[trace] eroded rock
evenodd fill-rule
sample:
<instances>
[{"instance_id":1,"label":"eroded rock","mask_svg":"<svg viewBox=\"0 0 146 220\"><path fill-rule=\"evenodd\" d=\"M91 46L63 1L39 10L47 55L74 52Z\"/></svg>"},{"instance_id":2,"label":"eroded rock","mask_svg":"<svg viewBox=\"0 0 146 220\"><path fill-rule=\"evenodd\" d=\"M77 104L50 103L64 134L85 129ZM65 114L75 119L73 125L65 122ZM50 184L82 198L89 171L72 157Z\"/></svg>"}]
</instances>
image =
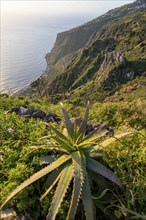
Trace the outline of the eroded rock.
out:
<instances>
[{"instance_id":1,"label":"eroded rock","mask_svg":"<svg viewBox=\"0 0 146 220\"><path fill-rule=\"evenodd\" d=\"M61 120L61 119L57 114L53 113L51 113L51 112L47 114L43 111L39 109L33 108L33 107L29 109L25 108L21 106L18 106L14 107L7 112L7 113L11 113L15 112L18 115L25 117L26 119L33 118L38 119L38 118L43 120L44 121L49 123L50 122L55 122L59 123Z\"/></svg>"}]
</instances>

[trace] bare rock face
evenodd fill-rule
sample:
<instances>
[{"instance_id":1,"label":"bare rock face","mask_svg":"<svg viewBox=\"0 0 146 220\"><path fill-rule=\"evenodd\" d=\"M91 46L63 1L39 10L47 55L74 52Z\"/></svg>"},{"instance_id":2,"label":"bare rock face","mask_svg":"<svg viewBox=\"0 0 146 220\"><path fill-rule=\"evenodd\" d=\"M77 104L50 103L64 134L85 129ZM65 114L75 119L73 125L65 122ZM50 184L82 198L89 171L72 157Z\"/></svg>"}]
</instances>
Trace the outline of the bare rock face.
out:
<instances>
[{"instance_id":1,"label":"bare rock face","mask_svg":"<svg viewBox=\"0 0 146 220\"><path fill-rule=\"evenodd\" d=\"M111 92L119 85L127 82L134 79L135 75L135 73L129 62L126 58L124 53L122 50L118 51L114 50L105 54L105 57L100 68L98 72L98 79L99 87L103 89L104 91L107 90Z\"/></svg>"},{"instance_id":2,"label":"bare rock face","mask_svg":"<svg viewBox=\"0 0 146 220\"><path fill-rule=\"evenodd\" d=\"M105 56L104 60L99 71L103 71L108 65L113 64L117 66L121 66L126 64L127 60L125 57L125 56L122 50L118 51L115 50L111 52L108 52Z\"/></svg>"}]
</instances>

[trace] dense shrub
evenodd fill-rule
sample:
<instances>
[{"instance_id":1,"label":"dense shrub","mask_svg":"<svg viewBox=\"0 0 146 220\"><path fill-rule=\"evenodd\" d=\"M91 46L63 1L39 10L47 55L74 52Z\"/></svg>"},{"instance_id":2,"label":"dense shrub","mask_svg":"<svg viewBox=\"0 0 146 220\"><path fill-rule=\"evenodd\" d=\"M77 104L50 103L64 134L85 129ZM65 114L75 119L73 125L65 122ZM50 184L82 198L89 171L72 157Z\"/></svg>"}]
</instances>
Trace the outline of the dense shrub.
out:
<instances>
[{"instance_id":1,"label":"dense shrub","mask_svg":"<svg viewBox=\"0 0 146 220\"><path fill-rule=\"evenodd\" d=\"M114 171L115 174L121 179L124 189L119 191L116 187L112 188L108 185L108 190L94 188L93 194L97 212L99 219L129 219L137 213L142 215L146 214L146 186L145 182L146 176L145 172L146 168L145 160L146 156L146 151L144 135L145 120L142 101L135 101L128 103L124 102L116 103L93 103L90 113L90 121L93 123L101 121L114 128L116 133L119 131L129 131L138 129L143 135L135 135L128 138L123 138L122 141L109 146L104 149L106 155L100 161ZM48 151L43 148L35 150L29 146L39 146L42 144L41 137L50 134L50 129L40 120L31 119L27 122L22 118L13 113L14 114L5 114L6 111L15 106L23 106L28 108L32 106L44 110L45 112L50 111L60 115L62 115L58 104L56 105L49 103L47 99L32 99L13 97L1 97L0 102L1 109L0 110L0 163L0 189L1 193L0 198L1 203L13 189L30 176L42 168L43 164L40 164L39 159L41 155L47 155ZM41 187L46 180L45 176L44 178L21 192L18 196L13 199L10 205L18 208L21 213L29 213L33 219L44 219L52 198L53 192L40 204L39 202L39 198L41 194ZM78 117L79 115L83 116L83 107L80 106L80 103L76 102L76 106L74 109L72 101L66 101L65 106L69 111L69 115ZM57 219L64 219L69 205L70 197L65 197L65 201L59 212ZM82 208L82 202L78 208L76 218L84 219L84 215L81 212ZM137 216L136 219L141 219L141 216ZM135 213L129 213L131 209ZM55 124L58 127L63 126ZM14 131L9 130L9 128L13 129ZM77 108L77 112L73 110Z\"/></svg>"}]
</instances>

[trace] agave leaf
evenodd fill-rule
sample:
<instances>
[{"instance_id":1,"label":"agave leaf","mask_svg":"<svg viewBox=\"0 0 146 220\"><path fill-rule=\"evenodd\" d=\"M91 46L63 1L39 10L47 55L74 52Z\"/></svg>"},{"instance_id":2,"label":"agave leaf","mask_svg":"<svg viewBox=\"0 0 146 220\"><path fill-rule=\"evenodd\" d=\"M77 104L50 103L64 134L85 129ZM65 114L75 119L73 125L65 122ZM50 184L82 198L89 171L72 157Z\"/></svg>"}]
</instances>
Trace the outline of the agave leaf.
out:
<instances>
[{"instance_id":1,"label":"agave leaf","mask_svg":"<svg viewBox=\"0 0 146 220\"><path fill-rule=\"evenodd\" d=\"M66 127L69 135L71 138L72 139L73 139L74 133L74 126L71 121L66 110L65 109L62 102L61 104L60 102L63 113L64 118Z\"/></svg>"},{"instance_id":2,"label":"agave leaf","mask_svg":"<svg viewBox=\"0 0 146 220\"><path fill-rule=\"evenodd\" d=\"M108 139L100 143L100 146L105 147L112 143L116 141L118 141L118 139L125 136L130 134L134 134L136 132L125 132L127 133L122 133ZM99 145L98 145L93 148L96 150L96 148L99 148Z\"/></svg>"},{"instance_id":3,"label":"agave leaf","mask_svg":"<svg viewBox=\"0 0 146 220\"><path fill-rule=\"evenodd\" d=\"M90 187L88 175L86 173L85 178L83 186L82 196L82 200L84 207L86 218L86 220L96 219L94 217L95 215L94 210L94 206L92 197Z\"/></svg>"},{"instance_id":4,"label":"agave leaf","mask_svg":"<svg viewBox=\"0 0 146 220\"><path fill-rule=\"evenodd\" d=\"M92 145L96 145L98 143L94 142L94 139L90 139L92 140L85 141L79 144L78 145L79 148L84 148L88 147ZM95 141L97 138L96 136L96 138Z\"/></svg>"},{"instance_id":5,"label":"agave leaf","mask_svg":"<svg viewBox=\"0 0 146 220\"><path fill-rule=\"evenodd\" d=\"M74 130L73 143L76 143L77 137L77 126L75 122L74 125Z\"/></svg>"},{"instance_id":6,"label":"agave leaf","mask_svg":"<svg viewBox=\"0 0 146 220\"><path fill-rule=\"evenodd\" d=\"M48 194L51 190L56 184L60 178L61 174L60 174L53 180L55 181L50 182L50 186L42 196L41 195L40 201L42 201Z\"/></svg>"},{"instance_id":7,"label":"agave leaf","mask_svg":"<svg viewBox=\"0 0 146 220\"><path fill-rule=\"evenodd\" d=\"M93 157L95 158L101 156L99 157L104 156L105 156L105 153L103 151L99 150L92 152L91 150L89 153L90 157L94 158ZM87 152L88 152L88 151L87 150Z\"/></svg>"},{"instance_id":8,"label":"agave leaf","mask_svg":"<svg viewBox=\"0 0 146 220\"><path fill-rule=\"evenodd\" d=\"M64 140L65 140L69 141L66 136L57 129L55 127L51 126L51 128L58 136L59 137Z\"/></svg>"},{"instance_id":9,"label":"agave leaf","mask_svg":"<svg viewBox=\"0 0 146 220\"><path fill-rule=\"evenodd\" d=\"M65 167L63 165L67 164L66 163L62 165L54 170L50 173L48 174L47 179L44 185L43 186L43 191L46 191L52 184L59 175L63 169Z\"/></svg>"},{"instance_id":10,"label":"agave leaf","mask_svg":"<svg viewBox=\"0 0 146 220\"><path fill-rule=\"evenodd\" d=\"M63 164L52 172L51 172L49 177L48 178L48 179L45 184L45 187L43 188L48 188L45 193L41 196L40 201L42 201L48 194L54 186L58 181L60 179L61 173L62 170L69 165L71 165L71 164L69 161L67 162L64 164Z\"/></svg>"},{"instance_id":11,"label":"agave leaf","mask_svg":"<svg viewBox=\"0 0 146 220\"><path fill-rule=\"evenodd\" d=\"M48 214L46 218L48 220L55 220L55 218L58 212L58 210L60 207L66 192L69 186L71 180L73 176L73 169L72 165L68 165L66 168L65 167L61 173L61 176L59 181L58 184L53 200Z\"/></svg>"},{"instance_id":12,"label":"agave leaf","mask_svg":"<svg viewBox=\"0 0 146 220\"><path fill-rule=\"evenodd\" d=\"M79 144L78 145L79 148L85 150L83 149L89 148L87 149L91 151L92 149L92 152L95 148L96 151L100 149L101 149L102 145L101 147L100 144L96 141L100 138L98 137L93 137L88 140L84 141ZM95 147L96 145L96 149Z\"/></svg>"},{"instance_id":13,"label":"agave leaf","mask_svg":"<svg viewBox=\"0 0 146 220\"><path fill-rule=\"evenodd\" d=\"M64 149L59 146L61 145L57 145L55 146L48 146L47 149L51 151L53 151L51 150L60 151L64 153L66 153L68 152Z\"/></svg>"},{"instance_id":14,"label":"agave leaf","mask_svg":"<svg viewBox=\"0 0 146 220\"><path fill-rule=\"evenodd\" d=\"M74 174L74 184L73 189L72 196L69 209L67 217L67 220L73 220L75 217L76 211L80 197L82 190L83 183L84 181L84 177L82 167L83 163L82 165L82 160L81 155L79 151L76 151L72 153L71 154L73 162Z\"/></svg>"},{"instance_id":15,"label":"agave leaf","mask_svg":"<svg viewBox=\"0 0 146 220\"><path fill-rule=\"evenodd\" d=\"M78 140L78 144L82 143L88 140L92 141L90 140L95 141L106 134L106 132L100 132L98 128L96 129L92 132L87 135L82 139L80 139Z\"/></svg>"},{"instance_id":16,"label":"agave leaf","mask_svg":"<svg viewBox=\"0 0 146 220\"><path fill-rule=\"evenodd\" d=\"M75 143L78 144L83 140L83 135L81 133L77 138L77 134L76 137L76 139Z\"/></svg>"},{"instance_id":17,"label":"agave leaf","mask_svg":"<svg viewBox=\"0 0 146 220\"><path fill-rule=\"evenodd\" d=\"M115 183L119 186L122 187L121 183L118 177L111 171L103 165L98 162L95 160L91 158L87 157L87 168L95 172L96 173L101 175L105 177L111 181Z\"/></svg>"},{"instance_id":18,"label":"agave leaf","mask_svg":"<svg viewBox=\"0 0 146 220\"><path fill-rule=\"evenodd\" d=\"M104 135L98 136L94 134L96 133L92 132L91 134L87 135L89 137L82 139L82 142L81 140L79 144L78 142L78 147L81 148L88 148L90 145L91 149L92 149L94 145L97 145L97 140Z\"/></svg>"},{"instance_id":19,"label":"agave leaf","mask_svg":"<svg viewBox=\"0 0 146 220\"><path fill-rule=\"evenodd\" d=\"M68 160L72 157L68 155L64 155L62 156L55 161L53 162L49 165L33 175L28 179L26 180L21 184L13 191L12 192L6 199L0 208L1 208L13 197L19 192L25 188L29 185L33 183L39 179L52 171L64 163L68 161Z\"/></svg>"},{"instance_id":20,"label":"agave leaf","mask_svg":"<svg viewBox=\"0 0 146 220\"><path fill-rule=\"evenodd\" d=\"M84 135L85 133L87 124L89 112L89 103L88 101L85 113L84 118L80 126L78 131L78 135L77 135L79 138L80 134Z\"/></svg>"},{"instance_id":21,"label":"agave leaf","mask_svg":"<svg viewBox=\"0 0 146 220\"><path fill-rule=\"evenodd\" d=\"M69 151L73 151L76 149L69 144L69 143L64 140L60 139L59 137L55 136L56 137L52 137L55 141L59 143L64 150L68 152L68 151L71 152Z\"/></svg>"},{"instance_id":22,"label":"agave leaf","mask_svg":"<svg viewBox=\"0 0 146 220\"><path fill-rule=\"evenodd\" d=\"M38 139L43 140L48 138L49 140L50 136L50 133L49 135L43 136Z\"/></svg>"},{"instance_id":23,"label":"agave leaf","mask_svg":"<svg viewBox=\"0 0 146 220\"><path fill-rule=\"evenodd\" d=\"M48 174L47 180L44 185L43 188L43 190L45 190L50 187L53 182L54 182L57 177L66 166L66 164L71 164L71 161L67 161L67 162L61 165L50 173L51 174Z\"/></svg>"},{"instance_id":24,"label":"agave leaf","mask_svg":"<svg viewBox=\"0 0 146 220\"><path fill-rule=\"evenodd\" d=\"M41 149L45 149L46 151L46 149L52 151L50 150L54 150L57 151L55 150L60 151L65 153L68 151L65 151L62 147L61 149L60 145L54 145L53 143L52 147L50 144L50 146L42 145L40 147L36 146L30 146L30 149L34 149L29 153L31 153L37 150Z\"/></svg>"}]
</instances>

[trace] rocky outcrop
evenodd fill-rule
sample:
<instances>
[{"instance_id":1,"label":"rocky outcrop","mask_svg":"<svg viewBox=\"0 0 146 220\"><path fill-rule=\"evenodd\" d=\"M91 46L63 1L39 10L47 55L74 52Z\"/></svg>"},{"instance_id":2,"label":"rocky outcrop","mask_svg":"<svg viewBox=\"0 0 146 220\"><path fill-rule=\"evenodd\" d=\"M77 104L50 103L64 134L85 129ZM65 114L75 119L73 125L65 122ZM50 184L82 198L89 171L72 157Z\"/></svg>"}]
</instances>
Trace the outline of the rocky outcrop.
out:
<instances>
[{"instance_id":1,"label":"rocky outcrop","mask_svg":"<svg viewBox=\"0 0 146 220\"><path fill-rule=\"evenodd\" d=\"M117 66L121 66L126 64L127 60L125 56L123 51L119 51L113 50L115 51L109 52L106 54L102 64L99 71L104 71L104 70L108 65L113 64Z\"/></svg>"},{"instance_id":2,"label":"rocky outcrop","mask_svg":"<svg viewBox=\"0 0 146 220\"><path fill-rule=\"evenodd\" d=\"M129 63L125 56L123 51L118 51L114 50L114 51L109 52L106 54L102 64L97 74L98 85L97 85L101 91L107 90L111 92L119 85L127 82L134 79L135 75L135 73Z\"/></svg>"},{"instance_id":3,"label":"rocky outcrop","mask_svg":"<svg viewBox=\"0 0 146 220\"><path fill-rule=\"evenodd\" d=\"M63 125L64 123L64 122L59 116L55 114L50 112L47 114L41 110L33 108L27 109L23 107L16 106L9 110L7 113L10 113L8 114L15 112L17 115L25 117L26 119L31 118L35 118L35 119L39 118L48 123L55 122L59 123L62 121ZM87 123L86 130L85 134L87 135L96 130L97 135L100 134L105 133L103 134L108 134L111 136L115 135L114 134L114 132L113 128L101 122L99 122L95 124L93 124L88 121ZM79 127L83 120L81 117L76 118L74 117L69 119L71 120L71 122L77 126ZM15 132L14 131L14 129L10 128L8 128L8 132L11 133Z\"/></svg>"},{"instance_id":4,"label":"rocky outcrop","mask_svg":"<svg viewBox=\"0 0 146 220\"><path fill-rule=\"evenodd\" d=\"M14 107L7 112L8 114L11 113L15 112L16 114L25 118L28 119L30 118L41 119L46 122L50 123L51 122L55 122L59 123L61 120L61 118L57 115L53 113L50 112L47 114L43 111L39 109L33 108L33 107L29 109L25 108L21 106L16 106Z\"/></svg>"}]
</instances>

